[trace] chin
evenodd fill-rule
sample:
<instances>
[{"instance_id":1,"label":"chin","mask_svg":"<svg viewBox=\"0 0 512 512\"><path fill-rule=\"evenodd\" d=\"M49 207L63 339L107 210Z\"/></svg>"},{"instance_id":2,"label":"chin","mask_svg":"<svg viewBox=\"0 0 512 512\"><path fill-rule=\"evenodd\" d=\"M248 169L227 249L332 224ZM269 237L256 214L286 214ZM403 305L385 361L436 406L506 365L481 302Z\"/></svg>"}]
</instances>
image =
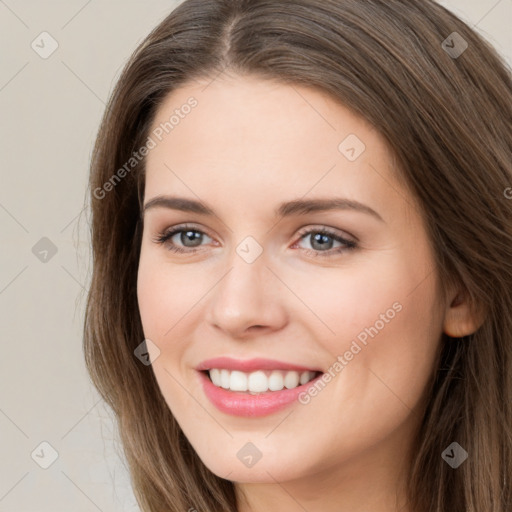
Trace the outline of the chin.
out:
<instances>
[{"instance_id":1,"label":"chin","mask_svg":"<svg viewBox=\"0 0 512 512\"><path fill-rule=\"evenodd\" d=\"M275 453L272 455L264 456L252 465L248 466L236 457L234 460L230 458L221 460L201 459L208 469L218 477L239 483L273 483L286 481L296 479L305 476L306 468L297 466L298 461L284 461Z\"/></svg>"}]
</instances>

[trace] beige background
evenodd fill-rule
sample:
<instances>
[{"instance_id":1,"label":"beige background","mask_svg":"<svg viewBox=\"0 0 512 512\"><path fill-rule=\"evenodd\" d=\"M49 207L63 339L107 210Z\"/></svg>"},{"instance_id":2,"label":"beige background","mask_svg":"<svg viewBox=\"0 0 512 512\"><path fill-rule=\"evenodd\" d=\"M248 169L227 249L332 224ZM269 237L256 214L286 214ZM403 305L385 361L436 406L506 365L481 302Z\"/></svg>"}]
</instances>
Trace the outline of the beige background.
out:
<instances>
[{"instance_id":1,"label":"beige background","mask_svg":"<svg viewBox=\"0 0 512 512\"><path fill-rule=\"evenodd\" d=\"M0 0L0 91L2 159L0 197L1 250L0 255L0 324L3 352L0 362L0 512L91 512L138 511L131 489L110 414L89 382L83 362L81 339L85 288L90 270L87 226L78 217L84 204L89 157L104 105L124 63L140 41L179 2L170 0L137 1L99 0L38 1L34 0ZM512 0L451 0L442 2L488 38L512 64ZM58 42L58 49L45 60L30 45L45 30ZM53 450L59 453L56 459L46 470L39 466L51 463ZM50 240L57 252L53 255L44 236ZM38 52L51 48L49 38Z\"/></svg>"}]
</instances>

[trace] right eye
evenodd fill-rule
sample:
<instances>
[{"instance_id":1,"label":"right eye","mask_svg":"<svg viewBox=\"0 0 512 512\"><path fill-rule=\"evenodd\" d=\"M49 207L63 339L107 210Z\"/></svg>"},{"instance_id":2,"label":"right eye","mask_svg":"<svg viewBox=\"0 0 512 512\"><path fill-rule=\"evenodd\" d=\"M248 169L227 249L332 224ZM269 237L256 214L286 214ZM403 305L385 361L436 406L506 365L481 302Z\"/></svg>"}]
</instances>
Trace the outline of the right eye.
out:
<instances>
[{"instance_id":1,"label":"right eye","mask_svg":"<svg viewBox=\"0 0 512 512\"><path fill-rule=\"evenodd\" d=\"M192 253L197 251L196 247L200 247L205 236L211 240L213 240L207 234L195 228L185 225L181 225L165 231L157 235L157 237L152 241L163 245L170 251L178 253Z\"/></svg>"}]
</instances>

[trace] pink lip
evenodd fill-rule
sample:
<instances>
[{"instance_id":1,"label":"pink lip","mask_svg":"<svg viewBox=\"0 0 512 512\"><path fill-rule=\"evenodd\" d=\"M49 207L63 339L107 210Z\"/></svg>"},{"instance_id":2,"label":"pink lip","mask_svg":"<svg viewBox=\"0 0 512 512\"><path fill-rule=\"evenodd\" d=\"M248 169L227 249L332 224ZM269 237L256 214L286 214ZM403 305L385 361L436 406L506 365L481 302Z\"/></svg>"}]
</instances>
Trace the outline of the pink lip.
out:
<instances>
[{"instance_id":1,"label":"pink lip","mask_svg":"<svg viewBox=\"0 0 512 512\"><path fill-rule=\"evenodd\" d=\"M322 371L317 368L313 368L292 364L286 362L275 360L260 358L256 358L248 360L238 360L228 357L220 357L206 360L199 364L196 368L199 371L205 371L213 368L233 370L248 372L259 370L278 370L301 371Z\"/></svg>"},{"instance_id":2,"label":"pink lip","mask_svg":"<svg viewBox=\"0 0 512 512\"><path fill-rule=\"evenodd\" d=\"M248 392L236 392L215 386L204 372L198 372L206 396L217 409L224 413L235 416L246 417L259 417L268 415L278 411L297 401L300 394L307 391L308 387L312 386L323 375L320 375L306 384L297 387L292 389L284 389L280 391L270 391L253 395Z\"/></svg>"}]
</instances>

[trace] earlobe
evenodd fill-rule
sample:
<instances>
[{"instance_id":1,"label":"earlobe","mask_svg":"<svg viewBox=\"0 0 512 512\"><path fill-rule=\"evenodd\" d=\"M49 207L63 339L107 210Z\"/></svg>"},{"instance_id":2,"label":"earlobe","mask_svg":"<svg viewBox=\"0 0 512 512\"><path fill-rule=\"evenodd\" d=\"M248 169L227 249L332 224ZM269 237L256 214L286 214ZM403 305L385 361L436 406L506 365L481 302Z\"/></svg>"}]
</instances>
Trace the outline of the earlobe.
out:
<instances>
[{"instance_id":1,"label":"earlobe","mask_svg":"<svg viewBox=\"0 0 512 512\"><path fill-rule=\"evenodd\" d=\"M459 291L451 301L447 307L443 327L444 333L451 337L462 337L475 333L481 326L485 319L485 312L482 307L478 308L472 307L468 300L467 295L463 292Z\"/></svg>"}]
</instances>

